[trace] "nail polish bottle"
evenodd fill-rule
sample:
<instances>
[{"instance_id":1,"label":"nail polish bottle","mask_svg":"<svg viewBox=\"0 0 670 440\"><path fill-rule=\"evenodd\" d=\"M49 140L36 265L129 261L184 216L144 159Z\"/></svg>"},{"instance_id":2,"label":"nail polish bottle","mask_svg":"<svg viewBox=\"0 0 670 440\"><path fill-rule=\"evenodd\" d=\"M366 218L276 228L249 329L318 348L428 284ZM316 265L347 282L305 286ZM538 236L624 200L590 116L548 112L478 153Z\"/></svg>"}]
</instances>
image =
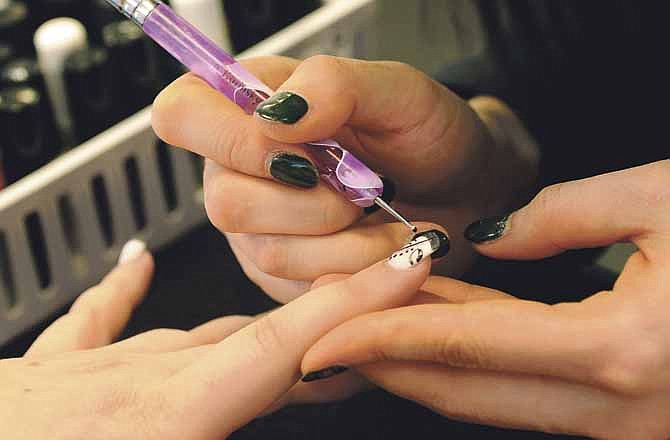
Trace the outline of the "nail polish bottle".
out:
<instances>
[{"instance_id":1,"label":"nail polish bottle","mask_svg":"<svg viewBox=\"0 0 670 440\"><path fill-rule=\"evenodd\" d=\"M118 82L123 88L122 116L126 117L151 104L162 85L159 70L158 52L153 42L149 40L141 29L128 20L111 22L103 28L103 42L109 53L110 61L110 70L116 73Z\"/></svg>"},{"instance_id":2,"label":"nail polish bottle","mask_svg":"<svg viewBox=\"0 0 670 440\"><path fill-rule=\"evenodd\" d=\"M27 87L35 89L43 99L41 104L46 107L45 115L51 119L49 123L55 125L53 109L48 99L48 95L44 77L39 69L37 62L34 58L16 58L0 67L0 88ZM63 144L59 138L58 144Z\"/></svg>"},{"instance_id":3,"label":"nail polish bottle","mask_svg":"<svg viewBox=\"0 0 670 440\"><path fill-rule=\"evenodd\" d=\"M34 42L36 49L39 68L44 76L49 98L56 117L56 121L62 137L69 148L76 145L73 129L73 123L67 96L64 78L65 61L70 54L88 46L87 31L81 22L72 18L60 17L45 22L38 28L34 35Z\"/></svg>"},{"instance_id":4,"label":"nail polish bottle","mask_svg":"<svg viewBox=\"0 0 670 440\"><path fill-rule=\"evenodd\" d=\"M0 40L8 43L12 45L17 54L28 54L32 52L32 47L30 37L30 30L29 11L27 6L24 2L16 0L0 0Z\"/></svg>"},{"instance_id":5,"label":"nail polish bottle","mask_svg":"<svg viewBox=\"0 0 670 440\"><path fill-rule=\"evenodd\" d=\"M77 144L82 143L105 130L121 119L121 94L117 85L117 79L115 73L109 68L110 62L107 50L99 47L91 47L78 50L69 55L65 63L65 84L72 117L74 131Z\"/></svg>"},{"instance_id":6,"label":"nail polish bottle","mask_svg":"<svg viewBox=\"0 0 670 440\"><path fill-rule=\"evenodd\" d=\"M49 162L61 151L62 147L50 110L45 98L35 88L24 86L7 88L0 91L0 149L2 153L6 183L10 184L16 181Z\"/></svg>"}]
</instances>

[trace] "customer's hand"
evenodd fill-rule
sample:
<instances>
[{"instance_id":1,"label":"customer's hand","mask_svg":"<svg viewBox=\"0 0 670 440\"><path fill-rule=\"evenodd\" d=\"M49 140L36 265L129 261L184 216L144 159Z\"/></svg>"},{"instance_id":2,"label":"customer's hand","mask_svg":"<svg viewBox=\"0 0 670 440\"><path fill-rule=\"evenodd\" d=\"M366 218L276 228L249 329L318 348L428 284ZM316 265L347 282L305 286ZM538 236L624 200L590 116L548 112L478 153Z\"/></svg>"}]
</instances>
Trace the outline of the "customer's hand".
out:
<instances>
[{"instance_id":1,"label":"customer's hand","mask_svg":"<svg viewBox=\"0 0 670 440\"><path fill-rule=\"evenodd\" d=\"M221 439L260 414L271 410L283 402L282 397L300 380L300 363L307 349L329 330L358 315L405 304L425 281L431 269L427 258L413 268L397 268L384 261L355 275L348 280L321 287L286 306L259 318L229 317L210 322L190 331L161 329L152 331L115 343L135 307L146 293L153 271L153 258L136 243L126 248L121 264L97 286L83 294L67 313L41 335L23 358L0 361L0 438L34 440L121 439ZM357 383L347 380L349 387Z\"/></svg>"},{"instance_id":2,"label":"customer's hand","mask_svg":"<svg viewBox=\"0 0 670 440\"><path fill-rule=\"evenodd\" d=\"M537 259L557 254L567 249L597 247L621 241L632 241L639 249L629 260L612 290L599 293L579 303L564 303L553 306L516 299L503 293L445 278L434 277L422 288L452 303L407 307L362 316L341 325L318 342L303 360L303 371L319 370L333 364L353 365L365 376L390 391L423 404L447 416L489 424L612 439L670 439L670 212L670 160L637 168L546 188L532 203L508 217L480 222L468 229L469 238L479 243L477 250L490 257L512 259Z\"/></svg>"},{"instance_id":3,"label":"customer's hand","mask_svg":"<svg viewBox=\"0 0 670 440\"><path fill-rule=\"evenodd\" d=\"M192 74L179 79L159 95L154 105L153 126L160 137L172 145L186 148L208 158L204 179L206 208L211 222L226 234L247 275L275 299L285 302L308 289L312 282L324 274L356 272L385 256L409 238L407 227L393 222L383 211L365 217L363 211L321 182L305 151L295 144L333 137L369 165L396 183L397 196L393 204L425 231L443 224L455 238L453 258L440 263L439 273L458 274L468 266L474 254L460 239L461 232L470 221L508 208L532 186L537 164L537 148L513 113L494 98L479 98L467 103L419 71L401 63L364 61L318 56L303 62L277 57L247 60L245 66L280 94L261 105L255 117L248 116L233 103Z\"/></svg>"}]
</instances>

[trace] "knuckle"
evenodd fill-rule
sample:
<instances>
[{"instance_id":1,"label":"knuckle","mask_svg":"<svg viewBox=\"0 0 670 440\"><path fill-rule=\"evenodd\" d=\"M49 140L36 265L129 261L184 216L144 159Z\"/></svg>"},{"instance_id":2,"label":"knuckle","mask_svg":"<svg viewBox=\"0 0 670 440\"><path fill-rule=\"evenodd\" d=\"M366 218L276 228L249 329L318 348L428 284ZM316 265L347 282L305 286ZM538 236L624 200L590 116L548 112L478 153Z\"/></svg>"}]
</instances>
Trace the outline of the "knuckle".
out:
<instances>
[{"instance_id":1,"label":"knuckle","mask_svg":"<svg viewBox=\"0 0 670 440\"><path fill-rule=\"evenodd\" d=\"M463 323L443 338L438 338L433 342L436 346L430 349L435 355L437 361L454 367L473 368L494 369L497 367L492 364L488 355L490 350L482 339L474 336L477 332L472 330L472 326L476 325L477 320L469 318L468 315L470 309L464 308L465 313Z\"/></svg>"},{"instance_id":2,"label":"knuckle","mask_svg":"<svg viewBox=\"0 0 670 440\"><path fill-rule=\"evenodd\" d=\"M487 357L485 356L486 350L484 346L471 338L465 338L455 334L437 343L436 349L432 350L436 353L438 361L455 367L472 368L489 368L491 367L487 361Z\"/></svg>"},{"instance_id":3,"label":"knuckle","mask_svg":"<svg viewBox=\"0 0 670 440\"><path fill-rule=\"evenodd\" d=\"M322 83L327 86L326 93L340 94L349 91L350 80L351 76L347 63L344 59L333 56L319 54L306 59L298 69L309 72L313 75L328 79Z\"/></svg>"},{"instance_id":4,"label":"knuckle","mask_svg":"<svg viewBox=\"0 0 670 440\"><path fill-rule=\"evenodd\" d=\"M663 344L659 343L640 325L641 317L626 318L624 322L618 321L616 331L610 331L608 337L601 350L595 349L596 354L599 350L603 354L597 357L601 361L596 363L594 370L594 378L596 384L606 389L625 396L638 397L646 394L654 388L654 380L663 372L665 354Z\"/></svg>"},{"instance_id":5,"label":"knuckle","mask_svg":"<svg viewBox=\"0 0 670 440\"><path fill-rule=\"evenodd\" d=\"M658 163L647 166L645 170L644 178L633 180L627 185L621 187L629 192L625 195L632 200L637 200L642 205L639 209L652 213L666 213L670 202L670 181L669 174L670 160L665 160ZM664 215L654 215L653 217L663 220L668 217Z\"/></svg>"},{"instance_id":6,"label":"knuckle","mask_svg":"<svg viewBox=\"0 0 670 440\"><path fill-rule=\"evenodd\" d=\"M288 267L288 253L281 237L263 236L253 240L251 255L252 260L260 271L266 274L278 277L285 277Z\"/></svg>"},{"instance_id":7,"label":"knuckle","mask_svg":"<svg viewBox=\"0 0 670 440\"><path fill-rule=\"evenodd\" d=\"M555 211L561 204L564 197L566 184L562 183L549 186L542 189L535 198L531 204L535 213L536 214L543 217L551 217L551 213Z\"/></svg>"},{"instance_id":8,"label":"knuckle","mask_svg":"<svg viewBox=\"0 0 670 440\"><path fill-rule=\"evenodd\" d=\"M342 66L342 62L340 58L334 56L321 54L317 54L312 56L308 58L302 63L301 67L305 69L312 69L317 70L321 72L327 72L336 73L340 70Z\"/></svg>"},{"instance_id":9,"label":"knuckle","mask_svg":"<svg viewBox=\"0 0 670 440\"><path fill-rule=\"evenodd\" d=\"M282 353L290 347L289 341L286 340L280 324L277 319L273 314L269 314L257 321L254 325L255 336L258 358L264 358L269 356L273 356L277 353Z\"/></svg>"},{"instance_id":10,"label":"knuckle","mask_svg":"<svg viewBox=\"0 0 670 440\"><path fill-rule=\"evenodd\" d=\"M221 165L227 168L242 171L246 171L245 165L248 161L248 145L258 144L260 142L240 124L235 124L233 121L222 116L222 119L211 125L212 133L213 158Z\"/></svg>"},{"instance_id":11,"label":"knuckle","mask_svg":"<svg viewBox=\"0 0 670 440\"><path fill-rule=\"evenodd\" d=\"M244 232L244 226L250 214L250 209L248 200L238 196L230 184L223 179L214 179L212 183L205 186L204 193L204 200L206 212L208 217L214 226L221 231L234 233L239 232Z\"/></svg>"}]
</instances>

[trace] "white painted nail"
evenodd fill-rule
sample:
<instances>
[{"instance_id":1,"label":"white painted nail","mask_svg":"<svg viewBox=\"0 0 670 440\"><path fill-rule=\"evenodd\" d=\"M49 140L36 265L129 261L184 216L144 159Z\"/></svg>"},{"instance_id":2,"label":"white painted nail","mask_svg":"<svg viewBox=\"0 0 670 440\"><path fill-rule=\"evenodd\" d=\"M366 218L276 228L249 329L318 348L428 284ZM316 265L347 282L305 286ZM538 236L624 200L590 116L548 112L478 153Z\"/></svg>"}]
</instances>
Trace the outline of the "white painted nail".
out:
<instances>
[{"instance_id":1,"label":"white painted nail","mask_svg":"<svg viewBox=\"0 0 670 440\"><path fill-rule=\"evenodd\" d=\"M120 254L118 261L118 265L122 265L132 261L138 258L147 250L147 246L145 242L137 239L133 239L126 243L123 248Z\"/></svg>"},{"instance_id":2,"label":"white painted nail","mask_svg":"<svg viewBox=\"0 0 670 440\"><path fill-rule=\"evenodd\" d=\"M446 235L437 231L429 231L417 235L406 245L398 251L392 254L388 261L389 265L398 270L408 270L418 265L424 260L440 250L439 256L443 256L449 250L449 241Z\"/></svg>"}]
</instances>

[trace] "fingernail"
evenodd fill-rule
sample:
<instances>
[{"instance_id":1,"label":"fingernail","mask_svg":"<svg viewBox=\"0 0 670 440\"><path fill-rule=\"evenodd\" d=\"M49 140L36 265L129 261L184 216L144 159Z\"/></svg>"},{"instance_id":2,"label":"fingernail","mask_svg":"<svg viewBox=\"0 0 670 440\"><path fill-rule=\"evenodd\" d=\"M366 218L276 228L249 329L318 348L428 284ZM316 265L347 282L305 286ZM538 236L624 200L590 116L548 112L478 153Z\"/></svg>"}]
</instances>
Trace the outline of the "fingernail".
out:
<instances>
[{"instance_id":1,"label":"fingernail","mask_svg":"<svg viewBox=\"0 0 670 440\"><path fill-rule=\"evenodd\" d=\"M256 112L260 117L266 120L274 122L279 122L285 124L294 124L300 120L308 111L309 107L307 101L299 95L289 92L280 92L263 102L257 107Z\"/></svg>"},{"instance_id":2,"label":"fingernail","mask_svg":"<svg viewBox=\"0 0 670 440\"><path fill-rule=\"evenodd\" d=\"M278 153L272 156L269 167L270 173L277 180L286 184L296 186L302 188L312 188L319 184L319 175L315 167L309 160L297 155L286 153Z\"/></svg>"},{"instance_id":3,"label":"fingernail","mask_svg":"<svg viewBox=\"0 0 670 440\"><path fill-rule=\"evenodd\" d=\"M118 259L118 265L122 265L132 261L138 258L145 252L147 248L146 243L140 240L134 239L126 243L123 248Z\"/></svg>"},{"instance_id":4,"label":"fingernail","mask_svg":"<svg viewBox=\"0 0 670 440\"><path fill-rule=\"evenodd\" d=\"M440 258L447 254L450 249L450 241L447 235L440 231L436 230L432 230L416 234L410 242L398 251L391 255L388 262L394 268L400 270L407 270L418 265L426 258L430 256L435 256L435 258Z\"/></svg>"},{"instance_id":5,"label":"fingernail","mask_svg":"<svg viewBox=\"0 0 670 440\"><path fill-rule=\"evenodd\" d=\"M334 366L306 374L302 379L302 382L312 382L317 381L324 380L343 373L349 370L349 368L345 366L339 365Z\"/></svg>"},{"instance_id":6,"label":"fingernail","mask_svg":"<svg viewBox=\"0 0 670 440\"><path fill-rule=\"evenodd\" d=\"M390 204L394 199L396 195L396 187L394 182L389 179L385 177L381 177L384 186L383 189L383 193L381 197L385 202ZM382 208L376 204L373 205L364 209L364 212L368 215L372 214L376 212Z\"/></svg>"},{"instance_id":7,"label":"fingernail","mask_svg":"<svg viewBox=\"0 0 670 440\"><path fill-rule=\"evenodd\" d=\"M467 227L464 234L466 239L476 244L488 243L496 240L502 237L508 229L508 226L510 215L502 216L483 219L473 223Z\"/></svg>"}]
</instances>

